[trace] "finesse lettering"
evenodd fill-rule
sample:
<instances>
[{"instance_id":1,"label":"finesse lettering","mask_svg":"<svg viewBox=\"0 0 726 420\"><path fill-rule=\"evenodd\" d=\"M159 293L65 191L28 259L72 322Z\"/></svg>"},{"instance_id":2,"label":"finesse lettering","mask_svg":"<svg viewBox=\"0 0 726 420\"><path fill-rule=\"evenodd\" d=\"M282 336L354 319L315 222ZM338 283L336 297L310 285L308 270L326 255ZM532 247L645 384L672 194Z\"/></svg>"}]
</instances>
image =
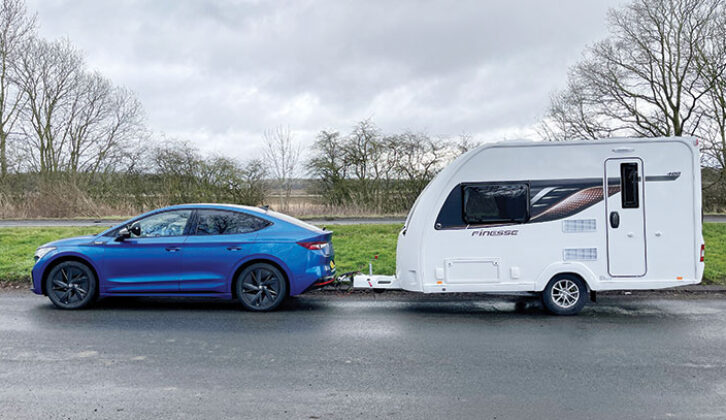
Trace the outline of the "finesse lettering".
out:
<instances>
[{"instance_id":1,"label":"finesse lettering","mask_svg":"<svg viewBox=\"0 0 726 420\"><path fill-rule=\"evenodd\" d=\"M482 237L489 236L518 236L518 230L477 230L472 232L472 236L478 236Z\"/></svg>"}]
</instances>

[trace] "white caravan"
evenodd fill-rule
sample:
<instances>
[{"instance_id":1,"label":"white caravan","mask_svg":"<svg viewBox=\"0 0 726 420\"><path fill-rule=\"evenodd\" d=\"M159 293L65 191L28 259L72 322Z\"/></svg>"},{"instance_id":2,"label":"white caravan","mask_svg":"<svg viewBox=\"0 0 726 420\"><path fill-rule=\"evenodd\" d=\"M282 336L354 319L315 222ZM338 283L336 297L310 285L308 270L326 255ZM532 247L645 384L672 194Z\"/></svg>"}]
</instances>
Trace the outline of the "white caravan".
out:
<instances>
[{"instance_id":1,"label":"white caravan","mask_svg":"<svg viewBox=\"0 0 726 420\"><path fill-rule=\"evenodd\" d=\"M558 314L576 314L595 291L663 288L700 283L704 271L701 202L701 183L698 140L691 138L658 138L654 139L620 139L580 142L538 142L510 141L482 146L461 156L441 172L418 197L398 237L396 277L357 275L353 283L358 287L395 288L426 293L477 292L539 292L548 311Z\"/></svg>"}]
</instances>

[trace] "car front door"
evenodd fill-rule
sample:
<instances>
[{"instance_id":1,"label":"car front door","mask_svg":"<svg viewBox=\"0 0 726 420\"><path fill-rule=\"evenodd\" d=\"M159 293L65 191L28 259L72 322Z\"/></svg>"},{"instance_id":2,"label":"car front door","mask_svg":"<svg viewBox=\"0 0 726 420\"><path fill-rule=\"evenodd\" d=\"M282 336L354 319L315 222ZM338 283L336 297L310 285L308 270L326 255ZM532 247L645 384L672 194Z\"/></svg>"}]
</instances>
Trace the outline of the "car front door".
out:
<instances>
[{"instance_id":1,"label":"car front door","mask_svg":"<svg viewBox=\"0 0 726 420\"><path fill-rule=\"evenodd\" d=\"M231 277L239 262L252 253L256 252L255 247L259 231L271 223L243 212L225 210L209 209L198 209L195 218L196 222L184 246L184 273L180 282L180 290L184 293L229 293Z\"/></svg>"},{"instance_id":2,"label":"car front door","mask_svg":"<svg viewBox=\"0 0 726 420\"><path fill-rule=\"evenodd\" d=\"M140 226L140 233L121 241L109 240L105 246L103 266L106 282L102 291L106 293L177 293L179 289L179 281L182 275L183 246L189 227L192 209L167 211L153 214L134 222Z\"/></svg>"}]
</instances>

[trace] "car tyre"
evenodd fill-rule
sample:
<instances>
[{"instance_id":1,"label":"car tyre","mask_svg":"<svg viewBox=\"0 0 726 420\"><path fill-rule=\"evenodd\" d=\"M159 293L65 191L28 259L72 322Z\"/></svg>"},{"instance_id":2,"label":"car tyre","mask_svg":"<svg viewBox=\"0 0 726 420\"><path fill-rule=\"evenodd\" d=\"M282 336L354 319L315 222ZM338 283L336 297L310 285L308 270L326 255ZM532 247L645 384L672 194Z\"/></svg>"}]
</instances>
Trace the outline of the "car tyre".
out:
<instances>
[{"instance_id":1,"label":"car tyre","mask_svg":"<svg viewBox=\"0 0 726 420\"><path fill-rule=\"evenodd\" d=\"M557 315L574 315L580 312L587 302L588 290L585 283L580 277L569 274L562 274L554 277L548 284L542 293L542 301L545 308L551 313Z\"/></svg>"},{"instance_id":2,"label":"car tyre","mask_svg":"<svg viewBox=\"0 0 726 420\"><path fill-rule=\"evenodd\" d=\"M263 263L255 263L246 268L238 275L236 283L236 293L239 300L245 309L260 312L271 311L280 306L287 296L288 292L286 279L280 270L271 264Z\"/></svg>"},{"instance_id":3,"label":"car tyre","mask_svg":"<svg viewBox=\"0 0 726 420\"><path fill-rule=\"evenodd\" d=\"M96 300L98 281L92 269L86 264L76 261L66 261L58 264L53 267L45 278L46 293L51 301L57 308L69 310L74 309L80 309L88 306Z\"/></svg>"}]
</instances>

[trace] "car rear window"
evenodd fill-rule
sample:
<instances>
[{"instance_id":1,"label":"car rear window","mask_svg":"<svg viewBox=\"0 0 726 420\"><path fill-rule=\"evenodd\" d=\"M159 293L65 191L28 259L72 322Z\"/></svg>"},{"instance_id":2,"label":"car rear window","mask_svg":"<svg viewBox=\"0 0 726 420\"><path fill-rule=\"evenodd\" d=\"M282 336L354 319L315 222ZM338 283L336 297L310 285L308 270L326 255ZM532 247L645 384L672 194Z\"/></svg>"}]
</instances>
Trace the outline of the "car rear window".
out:
<instances>
[{"instance_id":1,"label":"car rear window","mask_svg":"<svg viewBox=\"0 0 726 420\"><path fill-rule=\"evenodd\" d=\"M212 235L235 234L242 234L257 231L270 225L271 223L265 220L244 213L231 211L215 210L198 210L196 231L195 235Z\"/></svg>"}]
</instances>

